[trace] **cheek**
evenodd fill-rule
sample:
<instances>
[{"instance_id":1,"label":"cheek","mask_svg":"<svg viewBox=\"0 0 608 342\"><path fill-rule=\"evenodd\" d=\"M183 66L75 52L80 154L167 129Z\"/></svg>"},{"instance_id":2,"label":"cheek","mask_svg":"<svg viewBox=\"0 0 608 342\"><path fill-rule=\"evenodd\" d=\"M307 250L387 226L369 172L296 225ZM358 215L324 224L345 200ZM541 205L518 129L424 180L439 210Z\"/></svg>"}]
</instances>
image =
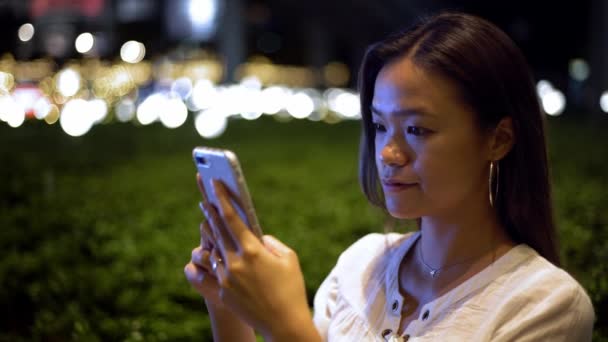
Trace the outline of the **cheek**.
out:
<instances>
[{"instance_id":1,"label":"cheek","mask_svg":"<svg viewBox=\"0 0 608 342\"><path fill-rule=\"evenodd\" d=\"M452 146L444 146L420 155L413 165L413 168L420 178L423 190L428 198L432 199L435 204L458 201L467 196L477 187L480 178L479 163L480 161L479 154L464 146L450 145Z\"/></svg>"}]
</instances>

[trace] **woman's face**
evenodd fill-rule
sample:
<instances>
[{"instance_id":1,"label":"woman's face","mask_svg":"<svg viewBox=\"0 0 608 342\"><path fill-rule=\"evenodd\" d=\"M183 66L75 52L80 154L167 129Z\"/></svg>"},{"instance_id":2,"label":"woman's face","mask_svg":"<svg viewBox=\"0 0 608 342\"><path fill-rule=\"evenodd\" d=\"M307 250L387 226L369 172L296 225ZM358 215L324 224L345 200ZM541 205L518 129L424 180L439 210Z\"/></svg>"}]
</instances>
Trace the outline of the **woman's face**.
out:
<instances>
[{"instance_id":1,"label":"woman's face","mask_svg":"<svg viewBox=\"0 0 608 342\"><path fill-rule=\"evenodd\" d=\"M428 73L417 67L406 57L383 66L376 80L372 108L372 118L376 135L375 142L376 163L386 201L386 206L391 215L398 218L415 218L425 216L443 216L458 213L471 204L488 197L488 163L486 143L474 121L474 114L458 97L456 90L448 80Z\"/></svg>"}]
</instances>

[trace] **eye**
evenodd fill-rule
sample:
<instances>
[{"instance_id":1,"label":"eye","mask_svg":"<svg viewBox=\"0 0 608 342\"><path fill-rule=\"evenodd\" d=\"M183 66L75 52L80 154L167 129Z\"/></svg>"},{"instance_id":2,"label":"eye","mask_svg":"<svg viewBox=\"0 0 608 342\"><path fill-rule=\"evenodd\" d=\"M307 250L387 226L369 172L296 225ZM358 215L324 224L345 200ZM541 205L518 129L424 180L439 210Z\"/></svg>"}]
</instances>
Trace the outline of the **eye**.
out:
<instances>
[{"instance_id":1,"label":"eye","mask_svg":"<svg viewBox=\"0 0 608 342\"><path fill-rule=\"evenodd\" d=\"M430 131L424 128L416 126L408 126L407 129L407 133L416 136L422 136L426 135L431 132Z\"/></svg>"},{"instance_id":2,"label":"eye","mask_svg":"<svg viewBox=\"0 0 608 342\"><path fill-rule=\"evenodd\" d=\"M385 126L379 123L375 122L373 124L374 130L381 132L385 132L386 130Z\"/></svg>"}]
</instances>

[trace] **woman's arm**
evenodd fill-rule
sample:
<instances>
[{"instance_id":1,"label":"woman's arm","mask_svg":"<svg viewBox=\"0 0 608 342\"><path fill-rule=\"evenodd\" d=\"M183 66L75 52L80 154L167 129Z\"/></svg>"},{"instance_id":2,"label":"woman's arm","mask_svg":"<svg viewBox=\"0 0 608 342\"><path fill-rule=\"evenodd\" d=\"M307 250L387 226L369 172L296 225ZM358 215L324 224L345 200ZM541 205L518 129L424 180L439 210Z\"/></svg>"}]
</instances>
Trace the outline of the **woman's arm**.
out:
<instances>
[{"instance_id":1,"label":"woman's arm","mask_svg":"<svg viewBox=\"0 0 608 342\"><path fill-rule=\"evenodd\" d=\"M222 304L219 292L219 285L216 279L211 272L211 268L209 258L210 251L204 247L199 246L192 251L192 257L191 262L187 264L184 271L187 279L191 284L204 299L209 315L213 332L214 341L255 341L255 335L252 328ZM205 222L201 226L201 231L205 230ZM201 244L205 245L205 241Z\"/></svg>"},{"instance_id":2,"label":"woman's arm","mask_svg":"<svg viewBox=\"0 0 608 342\"><path fill-rule=\"evenodd\" d=\"M206 301L213 332L213 340L216 342L231 341L255 342L256 340L254 330L231 312L225 308L219 307L215 307L213 304Z\"/></svg>"},{"instance_id":3,"label":"woman's arm","mask_svg":"<svg viewBox=\"0 0 608 342\"><path fill-rule=\"evenodd\" d=\"M265 341L270 342L319 342L324 341L313 322L312 316L310 310L302 311L299 315L296 313L292 314L289 319L281 320L281 324L275 325L267 336L265 336Z\"/></svg>"}]
</instances>

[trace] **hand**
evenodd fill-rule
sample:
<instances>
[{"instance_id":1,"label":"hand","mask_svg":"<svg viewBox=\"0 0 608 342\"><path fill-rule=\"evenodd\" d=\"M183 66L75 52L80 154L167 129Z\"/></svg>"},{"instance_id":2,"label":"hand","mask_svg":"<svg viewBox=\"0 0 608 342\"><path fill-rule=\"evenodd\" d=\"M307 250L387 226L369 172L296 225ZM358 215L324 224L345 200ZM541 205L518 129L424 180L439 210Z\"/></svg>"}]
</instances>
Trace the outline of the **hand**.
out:
<instances>
[{"instance_id":1,"label":"hand","mask_svg":"<svg viewBox=\"0 0 608 342\"><path fill-rule=\"evenodd\" d=\"M219 253L220 263L215 272L219 285L219 293L222 303L261 333L267 340L300 335L303 331L310 332L311 328L315 332L307 302L303 277L296 253L274 237L264 235L262 243L241 219L231 203L238 203L238 201L230 201L230 193L221 182L214 182L214 190L219 201L219 208L208 206L205 213L211 227L213 239L212 243Z\"/></svg>"},{"instance_id":2,"label":"hand","mask_svg":"<svg viewBox=\"0 0 608 342\"><path fill-rule=\"evenodd\" d=\"M223 305L219 295L220 289L218 281L212 269L210 260L212 256L217 260L217 256L216 249L213 242L214 240L213 234L207 221L203 221L199 227L201 238L201 242L200 246L192 250L191 257L191 261L186 265L184 270L186 277L191 284L205 299L208 307L213 305L213 308L222 309ZM197 172L197 184L202 195L204 196L205 192L204 186L200 177ZM201 201L200 208L204 215L205 211Z\"/></svg>"},{"instance_id":3,"label":"hand","mask_svg":"<svg viewBox=\"0 0 608 342\"><path fill-rule=\"evenodd\" d=\"M186 277L190 283L205 300L209 309L224 309L223 304L220 298L220 289L218 281L212 269L210 257L214 251L214 247L211 242L211 232L208 223L204 221L200 224L201 238L201 246L194 248L191 254L191 261L186 265L184 270Z\"/></svg>"},{"instance_id":4,"label":"hand","mask_svg":"<svg viewBox=\"0 0 608 342\"><path fill-rule=\"evenodd\" d=\"M191 261L186 265L184 270L186 277L193 287L204 297L213 329L213 337L214 341L255 341L255 335L252 328L244 322L224 305L220 297L220 287L212 266L212 257L218 258L216 254L217 249L215 248L213 234L207 221L203 221L200 226L201 240L200 246L194 249L192 253ZM202 194L204 195L204 189L200 176L197 175L197 181ZM204 211L202 205L200 209Z\"/></svg>"}]
</instances>

